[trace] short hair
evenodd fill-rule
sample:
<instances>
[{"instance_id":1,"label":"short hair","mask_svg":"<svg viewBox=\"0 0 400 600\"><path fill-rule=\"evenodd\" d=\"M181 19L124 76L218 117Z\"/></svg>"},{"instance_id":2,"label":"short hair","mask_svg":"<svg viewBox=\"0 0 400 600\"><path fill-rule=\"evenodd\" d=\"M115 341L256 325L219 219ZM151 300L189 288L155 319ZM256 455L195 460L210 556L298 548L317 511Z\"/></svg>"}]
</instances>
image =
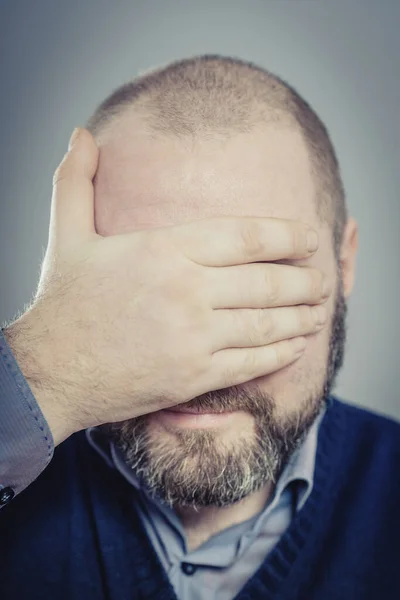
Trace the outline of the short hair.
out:
<instances>
[{"instance_id":1,"label":"short hair","mask_svg":"<svg viewBox=\"0 0 400 600\"><path fill-rule=\"evenodd\" d=\"M205 54L176 61L141 73L134 79L114 90L96 109L85 125L95 138L113 122L134 106L142 115L150 129L158 134L180 138L216 136L228 137L240 132L247 132L262 124L283 122L299 130L304 140L309 157L315 188L316 213L321 223L328 223L331 227L335 254L338 262L344 228L348 218L345 193L337 157L327 129L316 113L291 85L276 75L252 62L216 54Z\"/></svg>"}]
</instances>

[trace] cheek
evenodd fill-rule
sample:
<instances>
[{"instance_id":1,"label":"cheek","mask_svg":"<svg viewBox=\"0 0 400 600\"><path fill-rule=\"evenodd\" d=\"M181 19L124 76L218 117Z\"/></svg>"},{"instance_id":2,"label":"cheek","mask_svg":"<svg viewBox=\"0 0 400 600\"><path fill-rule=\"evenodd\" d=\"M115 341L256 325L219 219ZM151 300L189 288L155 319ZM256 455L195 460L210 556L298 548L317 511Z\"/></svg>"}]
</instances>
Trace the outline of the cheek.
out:
<instances>
[{"instance_id":1,"label":"cheek","mask_svg":"<svg viewBox=\"0 0 400 600\"><path fill-rule=\"evenodd\" d=\"M307 403L310 397L318 397L322 392L324 384L329 351L330 326L326 325L320 332L307 336L307 346L301 358L289 365L272 374L257 378L242 385L249 389L256 386L261 392L270 394L274 398L276 406L276 417L282 416L296 412Z\"/></svg>"}]
</instances>

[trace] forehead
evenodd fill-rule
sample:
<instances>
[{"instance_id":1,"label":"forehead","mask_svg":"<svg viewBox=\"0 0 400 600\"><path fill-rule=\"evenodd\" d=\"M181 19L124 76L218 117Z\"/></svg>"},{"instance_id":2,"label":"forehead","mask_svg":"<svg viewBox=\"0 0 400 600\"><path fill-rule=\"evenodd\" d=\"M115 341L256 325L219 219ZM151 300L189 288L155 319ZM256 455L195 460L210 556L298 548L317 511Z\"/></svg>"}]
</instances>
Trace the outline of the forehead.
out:
<instances>
[{"instance_id":1,"label":"forehead","mask_svg":"<svg viewBox=\"0 0 400 600\"><path fill-rule=\"evenodd\" d=\"M150 133L139 116L129 115L112 124L97 140L100 151L99 165L95 180L95 208L96 230L104 236L140 229L178 224L197 219L215 216L260 216L298 219L316 225L317 221L314 200L315 190L307 150L299 132L285 125L275 125L256 129L252 132L235 134L228 140L213 132L199 139L173 137Z\"/></svg>"}]
</instances>

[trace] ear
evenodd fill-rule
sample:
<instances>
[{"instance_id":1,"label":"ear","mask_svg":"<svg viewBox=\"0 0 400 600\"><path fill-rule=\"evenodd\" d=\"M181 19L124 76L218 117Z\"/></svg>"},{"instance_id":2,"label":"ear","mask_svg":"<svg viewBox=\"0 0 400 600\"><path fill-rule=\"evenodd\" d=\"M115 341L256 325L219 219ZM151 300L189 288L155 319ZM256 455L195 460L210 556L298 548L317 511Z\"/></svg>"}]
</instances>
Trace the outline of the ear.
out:
<instances>
[{"instance_id":1,"label":"ear","mask_svg":"<svg viewBox=\"0 0 400 600\"><path fill-rule=\"evenodd\" d=\"M358 247L358 225L354 218L349 217L344 230L340 254L340 262L342 270L342 276L344 296L347 298L349 297L353 288L355 275L355 260Z\"/></svg>"}]
</instances>

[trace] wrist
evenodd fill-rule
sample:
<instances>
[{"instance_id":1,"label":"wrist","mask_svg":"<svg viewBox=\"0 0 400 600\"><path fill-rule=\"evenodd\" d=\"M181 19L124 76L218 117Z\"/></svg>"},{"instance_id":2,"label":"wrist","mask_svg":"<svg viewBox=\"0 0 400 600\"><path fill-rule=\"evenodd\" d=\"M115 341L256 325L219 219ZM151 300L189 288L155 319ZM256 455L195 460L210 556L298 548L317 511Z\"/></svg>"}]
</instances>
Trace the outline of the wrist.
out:
<instances>
[{"instance_id":1,"label":"wrist","mask_svg":"<svg viewBox=\"0 0 400 600\"><path fill-rule=\"evenodd\" d=\"M55 447L75 432L81 429L75 419L69 417L61 383L54 375L50 361L43 356L43 347L40 343L40 335L36 336L33 328L24 315L15 322L3 329L3 335L36 401L51 432Z\"/></svg>"}]
</instances>

